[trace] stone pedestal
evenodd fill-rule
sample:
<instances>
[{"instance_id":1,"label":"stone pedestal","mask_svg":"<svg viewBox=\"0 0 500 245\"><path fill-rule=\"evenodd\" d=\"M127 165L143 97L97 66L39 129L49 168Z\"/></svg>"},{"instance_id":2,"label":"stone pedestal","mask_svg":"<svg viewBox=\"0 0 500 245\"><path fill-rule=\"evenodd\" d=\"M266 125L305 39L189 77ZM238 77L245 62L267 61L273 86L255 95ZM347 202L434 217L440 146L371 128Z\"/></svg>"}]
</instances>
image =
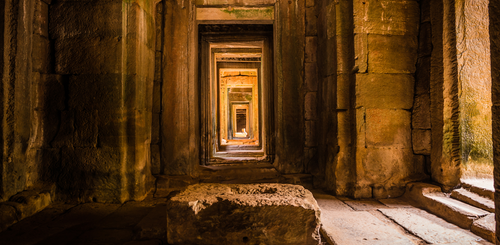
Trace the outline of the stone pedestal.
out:
<instances>
[{"instance_id":1,"label":"stone pedestal","mask_svg":"<svg viewBox=\"0 0 500 245\"><path fill-rule=\"evenodd\" d=\"M293 244L301 245L310 244L319 244L320 212L318 205L312 194L301 186L285 184L198 184L191 186L170 200L167 205L167 236L169 244L195 244L199 245L206 244Z\"/></svg>"}]
</instances>

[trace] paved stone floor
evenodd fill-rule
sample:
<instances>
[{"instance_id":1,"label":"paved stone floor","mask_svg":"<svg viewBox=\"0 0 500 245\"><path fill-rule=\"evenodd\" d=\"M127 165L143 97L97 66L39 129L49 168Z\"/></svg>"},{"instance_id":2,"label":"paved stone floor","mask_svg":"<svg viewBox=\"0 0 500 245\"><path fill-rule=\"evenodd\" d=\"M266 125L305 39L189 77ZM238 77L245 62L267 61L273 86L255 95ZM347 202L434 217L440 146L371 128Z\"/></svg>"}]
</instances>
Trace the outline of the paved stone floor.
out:
<instances>
[{"instance_id":1,"label":"paved stone floor","mask_svg":"<svg viewBox=\"0 0 500 245\"><path fill-rule=\"evenodd\" d=\"M166 217L165 206L166 198L157 198L149 197L141 202L128 202L124 204L101 204L97 203L77 204L53 204L42 211L17 223L0 234L0 244L18 245L37 244L49 244L53 245L64 244L79 245L88 244L100 245L109 244L148 245L167 244L165 240ZM346 198L338 198L319 192L313 192L322 211L322 232L326 244L353 245L364 244L491 244L468 231L457 227L443 220L420 209L414 208L402 199L368 200L353 200Z\"/></svg>"}]
</instances>

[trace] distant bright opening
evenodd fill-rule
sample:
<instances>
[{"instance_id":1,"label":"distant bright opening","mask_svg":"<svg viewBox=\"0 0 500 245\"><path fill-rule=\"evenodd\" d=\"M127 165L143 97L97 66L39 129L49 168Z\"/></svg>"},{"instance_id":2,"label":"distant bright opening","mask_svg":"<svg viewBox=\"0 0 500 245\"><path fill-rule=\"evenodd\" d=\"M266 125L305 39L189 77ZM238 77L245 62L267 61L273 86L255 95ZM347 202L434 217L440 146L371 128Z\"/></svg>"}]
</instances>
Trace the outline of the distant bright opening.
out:
<instances>
[{"instance_id":1,"label":"distant bright opening","mask_svg":"<svg viewBox=\"0 0 500 245\"><path fill-rule=\"evenodd\" d=\"M457 42L458 76L460 84L460 122L462 169L462 179L486 178L490 180L493 176L492 120L491 105L492 107L491 92L490 44L489 27L488 0L463 0L457 9Z\"/></svg>"}]
</instances>

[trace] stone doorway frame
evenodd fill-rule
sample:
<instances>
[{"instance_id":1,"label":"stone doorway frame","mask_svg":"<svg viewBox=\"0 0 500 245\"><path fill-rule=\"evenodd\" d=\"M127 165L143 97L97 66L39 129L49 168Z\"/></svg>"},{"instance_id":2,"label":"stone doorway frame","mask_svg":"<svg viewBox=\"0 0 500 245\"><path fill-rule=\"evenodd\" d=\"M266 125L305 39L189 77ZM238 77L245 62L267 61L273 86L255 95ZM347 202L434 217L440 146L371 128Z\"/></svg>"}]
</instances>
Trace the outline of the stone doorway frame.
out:
<instances>
[{"instance_id":1,"label":"stone doorway frame","mask_svg":"<svg viewBox=\"0 0 500 245\"><path fill-rule=\"evenodd\" d=\"M274 101L274 76L273 37L274 33L247 33L243 31L241 34L227 33L220 33L206 34L198 33L200 41L198 54L200 65L199 79L200 83L199 95L200 105L201 137L200 144L200 165L206 165L239 163L272 164L274 157L272 153L274 149L273 141L274 129L274 110L275 106ZM262 142L261 149L263 153L232 152L227 150L225 153L228 157L221 157L221 154L216 154L217 135L213 134L218 130L214 128L216 124L211 106L211 101L213 97L210 85L213 81L210 77L212 66L212 52L211 44L218 43L251 43L253 42L262 42L262 55L260 72L262 76L261 80L265 80L265 82L261 82L260 94L262 98L260 104L262 111L260 117L262 117L260 138ZM256 25L261 24L261 20L256 23L247 21L241 22L230 21L230 25ZM209 24L222 25L227 25L226 21L216 21Z\"/></svg>"}]
</instances>

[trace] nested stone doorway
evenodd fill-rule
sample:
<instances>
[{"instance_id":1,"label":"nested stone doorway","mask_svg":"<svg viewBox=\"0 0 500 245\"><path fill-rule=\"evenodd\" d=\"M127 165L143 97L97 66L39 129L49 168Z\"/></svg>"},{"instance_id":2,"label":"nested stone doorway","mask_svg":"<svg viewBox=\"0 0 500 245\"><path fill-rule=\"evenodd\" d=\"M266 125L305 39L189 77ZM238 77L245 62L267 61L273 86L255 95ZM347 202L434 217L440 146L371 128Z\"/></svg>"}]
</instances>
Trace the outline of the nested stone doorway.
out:
<instances>
[{"instance_id":1,"label":"nested stone doorway","mask_svg":"<svg viewBox=\"0 0 500 245\"><path fill-rule=\"evenodd\" d=\"M272 45L273 25L251 24L202 24L198 26L200 42L199 54L201 69L200 75L201 137L202 165L220 164L222 163L263 162L272 163L272 146L271 142L273 110Z\"/></svg>"}]
</instances>

